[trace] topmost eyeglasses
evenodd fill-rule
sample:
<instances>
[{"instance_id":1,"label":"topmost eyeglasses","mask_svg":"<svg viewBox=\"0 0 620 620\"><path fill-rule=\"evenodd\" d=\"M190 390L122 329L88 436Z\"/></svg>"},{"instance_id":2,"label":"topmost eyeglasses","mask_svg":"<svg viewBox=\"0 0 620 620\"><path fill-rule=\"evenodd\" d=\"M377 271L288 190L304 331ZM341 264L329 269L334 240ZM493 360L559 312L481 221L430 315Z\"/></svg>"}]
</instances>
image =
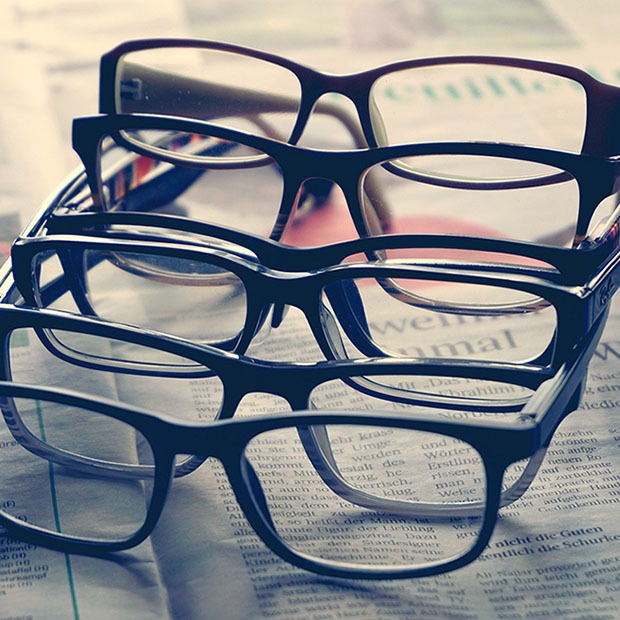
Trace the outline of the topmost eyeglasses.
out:
<instances>
[{"instance_id":1,"label":"topmost eyeglasses","mask_svg":"<svg viewBox=\"0 0 620 620\"><path fill-rule=\"evenodd\" d=\"M102 56L100 79L100 111L106 113L149 113L189 117L259 133L295 143L299 140L310 118L332 119L332 127L342 127L357 147L413 142L478 140L520 143L607 156L620 153L620 88L600 81L579 68L541 61L487 56L460 56L406 60L346 76L324 73L277 55L226 43L186 39L149 39L125 42ZM347 99L353 102L359 117L359 125L349 112ZM515 97L515 105L507 105Z\"/></svg>"}]
</instances>

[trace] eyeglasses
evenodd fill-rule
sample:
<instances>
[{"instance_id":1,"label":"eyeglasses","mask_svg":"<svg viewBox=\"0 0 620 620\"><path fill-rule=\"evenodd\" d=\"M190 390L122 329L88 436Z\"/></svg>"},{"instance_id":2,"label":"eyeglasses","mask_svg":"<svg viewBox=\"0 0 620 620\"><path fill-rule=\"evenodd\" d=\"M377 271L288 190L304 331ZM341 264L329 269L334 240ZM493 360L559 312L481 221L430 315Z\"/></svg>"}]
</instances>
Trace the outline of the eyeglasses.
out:
<instances>
[{"instance_id":1,"label":"eyeglasses","mask_svg":"<svg viewBox=\"0 0 620 620\"><path fill-rule=\"evenodd\" d=\"M15 280L27 303L41 307L57 307L115 321L133 324L230 349L245 351L260 329L268 325L269 310L276 308L271 324L278 326L285 305L301 308L324 354L330 357L393 355L424 357L463 357L502 361L537 360L547 364L552 345L560 353L588 327L587 315L595 317L615 291L615 267L619 259L615 250L593 274L578 270L580 257L588 269L594 266L591 258L602 259L601 252L579 254L508 241L445 236L385 235L307 249L294 248L233 230L170 216L115 212L56 215L45 209L43 219L13 245L12 258ZM421 261L416 252L428 249L440 253L470 251L476 256L520 258L523 266L461 262L452 258ZM478 339L468 344L461 339L463 326L480 332ZM539 338L518 341L520 329L529 336L537 328ZM532 266L554 261L556 265L550 268ZM564 282L581 281L579 288Z\"/></svg>"},{"instance_id":2,"label":"eyeglasses","mask_svg":"<svg viewBox=\"0 0 620 620\"><path fill-rule=\"evenodd\" d=\"M321 245L321 221L329 221L342 207L335 198L317 197L316 185L303 189L308 181L325 180L341 189L355 229L350 236L365 236L383 233L451 234L528 241L559 248L606 242L618 217L618 184L620 161L515 145L484 143L424 143L351 151L317 151L200 122L155 115L115 115L75 119L73 129L73 146L83 161L96 209L172 213L300 245ZM310 210L303 208L303 201L323 205ZM337 218L335 226L348 226Z\"/></svg>"},{"instance_id":3,"label":"eyeglasses","mask_svg":"<svg viewBox=\"0 0 620 620\"><path fill-rule=\"evenodd\" d=\"M7 425L1 432L6 441L0 473L4 498L0 506L0 522L17 535L36 544L74 553L102 553L129 548L142 542L154 528L164 506L177 453L221 460L238 502L252 527L269 548L286 560L302 568L327 575L357 578L402 578L437 574L462 567L482 553L493 531L502 494L502 480L506 468L545 449L563 418L577 406L586 370L603 325L602 319L577 347L567 365L542 384L516 420L478 419L459 422L422 413L392 414L298 412L294 414L199 424L186 423L113 402L71 392L0 382L0 409ZM323 470L314 468L316 455L304 443L311 436L327 437L331 448L329 456L341 477L361 478L358 496L343 496L330 488ZM442 469L440 478L428 474L426 456L439 449L459 453L459 465ZM35 453L19 441L12 441L11 425L17 416L49 452ZM357 502L365 493L386 502L366 508ZM458 494L445 493L445 484L458 474ZM362 451L366 468L364 477L354 473ZM391 511L394 495L410 512ZM55 452L69 457L58 463L52 456ZM90 463L75 458L76 454L90 456Z\"/></svg>"},{"instance_id":4,"label":"eyeglasses","mask_svg":"<svg viewBox=\"0 0 620 620\"><path fill-rule=\"evenodd\" d=\"M274 135L274 127L284 141L298 142L313 112L332 121L329 132L331 136L344 126L348 134L354 124L344 104L353 101L366 142L371 146L412 142L481 140L542 146L606 156L620 153L620 140L615 129L620 102L620 88L601 82L580 69L564 65L524 59L480 56L460 56L404 60L355 74L341 75L327 74L282 57L254 49L219 42L184 39L156 39L125 42L102 56L100 68L100 111L106 113L152 113L208 120L218 124ZM506 113L506 101L517 97L519 102Z\"/></svg>"},{"instance_id":5,"label":"eyeglasses","mask_svg":"<svg viewBox=\"0 0 620 620\"><path fill-rule=\"evenodd\" d=\"M176 419L204 423L219 418L228 418L239 412L245 396L254 392L273 395L282 399L293 409L402 410L441 410L447 418L454 409L461 418L474 409L477 414L497 415L520 410L535 389L552 375L552 370L504 364L490 367L473 363L424 363L419 360L370 359L354 361L327 361L311 364L286 364L249 359L150 332L69 314L0 305L0 342L3 363L0 367L0 379L24 383L36 382L61 387L76 385L90 394L168 414L174 410ZM304 444L325 481L336 492L366 506L389 506L391 510L407 511L408 507L361 490L355 478L339 473L328 437L317 430L304 440ZM47 439L28 428L27 418L16 412L8 413L5 421L14 440L31 453L58 464L99 469L103 472L118 472L118 467L81 450L71 451L50 447ZM501 503L506 504L518 498L524 489L523 482L540 465L539 453L507 479ZM175 476L183 476L204 462L202 457L189 455L181 458L175 463ZM457 389L460 385L465 392L459 397ZM271 403L277 412L282 403ZM478 398L471 395L477 388Z\"/></svg>"},{"instance_id":6,"label":"eyeglasses","mask_svg":"<svg viewBox=\"0 0 620 620\"><path fill-rule=\"evenodd\" d=\"M605 264L614 260L618 238L618 225L612 225L596 239L583 244L578 251L529 243L456 235L381 235L378 243L368 240L331 244L329 248L294 248L231 228L218 226L176 215L142 212L150 208L153 195L169 195L169 187L164 179L176 172L174 168L160 177L148 180L138 175L135 182L143 183L125 195L131 204L129 212L119 211L94 213L83 171L77 169L50 197L23 231L17 245L28 243L30 239L53 234L89 234L95 232L106 234L123 229L156 238L213 245L251 256L267 266L283 270L310 270L347 259L357 251L365 251L370 259L390 258L422 260L429 257L453 262L457 259L469 268L472 262L489 262L496 268L501 264L517 265L540 277L569 285L582 285ZM425 296L415 294L415 304L433 306L432 289L426 289ZM21 251L17 246L13 253L13 264L19 266ZM446 298L439 300L442 307L449 305ZM134 155L133 170L140 169ZM409 300L414 302L413 293L409 291Z\"/></svg>"},{"instance_id":7,"label":"eyeglasses","mask_svg":"<svg viewBox=\"0 0 620 620\"><path fill-rule=\"evenodd\" d=\"M97 235L56 234L15 241L12 258L15 281L27 304L39 307L53 307L150 329L230 350L246 351L274 308L295 307L302 310L321 350L329 358L380 356L457 359L476 359L489 362L524 362L545 365L562 358L606 306L616 287L616 259L586 287L568 287L520 271L410 262L399 260L358 261L317 268L316 264L330 264L333 258L343 259L343 252L368 254L381 245L382 238L361 239L343 246L327 247L312 252L313 269L287 272L267 267L253 258L192 242L161 241L127 233L117 235L109 232ZM270 321L276 327L282 316L275 314ZM69 216L63 222L78 221Z\"/></svg>"}]
</instances>

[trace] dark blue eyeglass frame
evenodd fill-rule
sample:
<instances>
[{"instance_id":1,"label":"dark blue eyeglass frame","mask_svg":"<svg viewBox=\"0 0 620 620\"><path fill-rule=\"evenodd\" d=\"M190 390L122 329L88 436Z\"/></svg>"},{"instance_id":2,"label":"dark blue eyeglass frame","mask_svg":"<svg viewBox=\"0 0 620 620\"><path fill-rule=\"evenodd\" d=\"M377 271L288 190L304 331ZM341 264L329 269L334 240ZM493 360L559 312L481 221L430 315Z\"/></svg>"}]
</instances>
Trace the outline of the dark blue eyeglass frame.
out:
<instances>
[{"instance_id":1,"label":"dark blue eyeglass frame","mask_svg":"<svg viewBox=\"0 0 620 620\"><path fill-rule=\"evenodd\" d=\"M470 250L480 247L485 251L524 256L543 261L561 270L567 282L581 283L584 275L592 272L618 245L617 214L612 215L602 231L596 231L594 239L587 236L594 215L601 202L620 190L620 158L605 158L524 146L481 142L413 144L352 151L320 151L301 147L201 122L164 116L135 114L87 117L74 120L73 131L74 148L82 160L94 202L94 210L102 210L102 193L108 192L113 182L105 182L106 172L100 168L100 145L106 135L135 154L174 164L173 168L126 193L114 209L154 213L162 203L182 194L208 167L197 160L189 163L172 152L152 151L126 138L126 131L157 130L202 135L246 145L262 153L271 161L277 162L283 177L282 203L273 207L277 217L271 237L278 240L293 216L300 189L308 179L324 179L341 186L354 224L360 238L389 231L389 214L384 201L378 198L382 188L373 186L374 197L364 198L363 180L371 168L381 165L389 167L401 158L429 155L483 156L537 163L565 172L552 177L483 182L478 180L475 187L491 189L503 187L534 187L563 182L569 177L574 178L579 188L579 206L572 248L555 247L543 241L534 243L493 239L473 242L476 237L453 235L412 235L412 242L426 248L432 244ZM200 231L200 223L188 221L187 228ZM402 175L415 177L417 173L399 171L394 174ZM468 182L454 182L466 192ZM428 177L424 182L440 183Z\"/></svg>"},{"instance_id":2,"label":"dark blue eyeglass frame","mask_svg":"<svg viewBox=\"0 0 620 620\"><path fill-rule=\"evenodd\" d=\"M379 399L413 407L419 406L462 411L473 410L502 416L521 410L528 396L522 396L495 402L484 399L434 398L426 393L379 386L372 392L357 384L360 379L377 382L382 377L399 377L408 382L416 377L444 377L499 382L534 391L553 375L554 370L513 364L478 364L471 362L396 359L392 358L324 361L311 364L294 364L264 361L248 358L161 334L68 313L17 307L0 303L0 380L13 380L11 348L12 336L16 330L31 329L46 349L59 360L73 366L131 376L174 377L185 379L218 378L223 388L218 410L212 412L213 419L227 419L233 417L243 397L256 391L282 397L294 411L307 409L313 405L311 397L315 388L332 381L355 382L355 391L374 395L381 388ZM419 510L401 502L362 493L339 475L328 438L318 429L301 439L313 465L324 481L335 493L360 505L386 508L406 515ZM10 411L6 421L15 439L34 454L61 465L94 467L108 475L115 475L115 468L95 463L90 458L50 449L28 430L17 413ZM159 363L145 363L141 360L90 355L88 350L80 351L77 337L99 338L125 345L135 345L165 358ZM543 450L533 455L520 476L502 495L502 506L520 498L540 465L544 454ZM176 465L175 476L182 476L196 469L205 459L198 455ZM470 514L472 507L450 508L450 515ZM61 339L67 334L72 334L71 345L67 347Z\"/></svg>"},{"instance_id":3,"label":"dark blue eyeglass frame","mask_svg":"<svg viewBox=\"0 0 620 620\"><path fill-rule=\"evenodd\" d=\"M43 530L0 511L0 523L16 535L32 543L71 553L99 555L132 547L143 541L153 530L164 506L174 467L176 453L199 455L202 459L214 457L222 462L237 500L250 524L269 548L285 560L304 569L335 577L378 579L422 577L455 570L475 560L486 547L494 529L502 493L502 480L505 470L513 463L533 456L549 444L555 430L566 416L577 407L588 365L605 323L605 317L601 317L586 336L582 338L567 361L555 375L543 382L521 413L518 422L494 419L455 421L421 414L340 413L299 412L289 415L213 422L207 425L186 424L136 408L72 392L4 382L0 382L0 404L4 413L12 411L11 403L13 398L27 398L61 404L120 420L139 431L151 447L154 457L154 471L148 476L153 482L152 498L143 525L134 535L118 541L107 542ZM474 544L459 556L410 568L352 566L338 561L313 558L290 547L279 535L273 523L258 479L245 455L245 447L258 434L275 429L293 428L302 433L315 426L354 424L372 425L382 428L419 430L459 439L474 448L482 457L487 481L483 522Z\"/></svg>"}]
</instances>

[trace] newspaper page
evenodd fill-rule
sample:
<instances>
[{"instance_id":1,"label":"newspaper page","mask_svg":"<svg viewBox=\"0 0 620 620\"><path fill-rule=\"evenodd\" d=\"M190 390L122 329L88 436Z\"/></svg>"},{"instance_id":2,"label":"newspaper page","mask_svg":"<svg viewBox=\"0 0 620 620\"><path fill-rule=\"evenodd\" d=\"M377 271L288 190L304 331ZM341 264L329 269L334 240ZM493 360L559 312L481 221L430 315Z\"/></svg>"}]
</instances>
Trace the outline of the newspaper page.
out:
<instances>
[{"instance_id":1,"label":"newspaper page","mask_svg":"<svg viewBox=\"0 0 620 620\"><path fill-rule=\"evenodd\" d=\"M19 601L27 582L34 591L45 589L66 571L74 575L72 613L92 617L110 617L100 598L118 590L114 609L152 617L311 618L368 617L525 618L564 615L570 618L616 618L618 611L617 585L620 568L617 546L620 535L616 517L617 503L618 428L607 415L617 404L615 380L620 372L619 344L611 337L619 321L615 311L594 356L585 396L580 408L569 416L558 429L535 481L522 498L502 510L495 532L484 554L468 567L442 576L402 581L369 582L328 579L294 568L267 549L246 522L220 465L210 459L189 475L174 480L163 515L150 539L135 549L104 560L59 554L9 539L5 544L6 560L4 601ZM208 421L214 413L209 401L213 387L208 380L140 377L78 368L45 351L33 330L12 336L11 361L13 378L20 382L42 381L49 386L78 385L82 391L106 396L190 421ZM304 326L304 316L294 314L252 351L265 359L315 360L313 337ZM456 492L451 485L467 460L440 445L428 447L418 455L424 470L445 493ZM311 484L310 469L283 469L288 453L281 443L276 451L263 453L262 467L277 472L282 497L293 501L304 485ZM247 395L235 415L239 417L273 414L290 410L283 399L260 393ZM404 461L391 444L389 452L379 450L370 437L362 442L364 457L359 461L362 475L372 476L375 467L384 467L388 454L394 468ZM327 398L318 398L318 407L330 408L338 397L338 408L358 410L360 403L354 392L335 384ZM319 504L290 510L293 522L309 526L319 515ZM471 379L464 386L452 377L436 389L450 394L462 387L472 388ZM67 600L56 595L45 607L62 617ZM441 533L426 525L423 536L436 546ZM429 341L455 338L448 328L446 334L435 333ZM334 515L327 515L324 522L339 535ZM394 525L386 523L383 536L396 537ZM412 329L403 333L403 339L419 339ZM487 332L469 329L472 340ZM104 340L96 351L101 357L108 344ZM454 521L454 534L458 539L462 525ZM105 578L105 590L98 590L99 575ZM116 569L122 569L122 582L116 582ZM467 412L447 414L467 417ZM381 460L374 464L373 451ZM112 350L119 356L118 342ZM6 447L11 438L2 436Z\"/></svg>"},{"instance_id":2,"label":"newspaper page","mask_svg":"<svg viewBox=\"0 0 620 620\"><path fill-rule=\"evenodd\" d=\"M3 57L0 67L0 91L3 103L0 118L1 133L0 148L2 155L0 159L0 262L8 255L10 244L48 191L66 174L66 166L60 163L57 154L68 148L62 145L55 116L50 113L50 87L41 57L35 50L18 48L12 23L11 7L4 2L0 8L0 47ZM23 79L26 74L31 79Z\"/></svg>"},{"instance_id":3,"label":"newspaper page","mask_svg":"<svg viewBox=\"0 0 620 620\"><path fill-rule=\"evenodd\" d=\"M605 412L614 407L614 377L618 363L616 342L610 337L618 318L613 318L593 361L587 392L582 406L565 421L556 434L539 475L524 497L502 511L497 528L486 552L470 566L443 576L412 581L374 583L346 582L318 577L289 567L264 548L248 530L219 468L199 470L194 473L204 481L200 488L202 507L179 484L172 492L172 512L185 522L180 541L177 518L164 518L153 537L158 556L167 558L161 568L168 584L172 609L180 617L253 617L276 618L302 617L323 618L362 617L401 618L526 618L564 616L571 618L613 618L618 616L618 559L617 493L618 431ZM458 465L448 454L427 453L429 471L449 472ZM206 591L220 593L209 598L209 610L195 614ZM203 589L186 587L199 572ZM264 397L249 401L261 411L267 410ZM232 591L221 586L232 577L238 587ZM209 488L221 498L215 504Z\"/></svg>"},{"instance_id":4,"label":"newspaper page","mask_svg":"<svg viewBox=\"0 0 620 620\"><path fill-rule=\"evenodd\" d=\"M0 618L221 618L534 618L553 617L611 619L620 616L620 533L617 523L619 426L615 423L620 357L618 310L613 311L592 363L587 390L580 408L565 420L556 434L539 475L523 498L503 511L487 551L469 567L438 577L392 582L345 581L325 578L293 568L269 552L247 526L218 463L207 462L185 479L175 480L163 515L152 537L135 550L104 559L63 555L4 538L0 552ZM514 3L486 3L463 14L447 2L328 3L291 9L274 0L249 5L185 1L152 6L139 1L104 8L98 3L11 2L3 4L2 45L24 62L23 49L34 50L32 71L41 77L37 87L27 80L16 80L24 101L49 114L39 136L49 145L37 154L36 163L25 163L33 153L16 149L2 169L2 195L30 191L37 200L55 184L56 178L24 188L21 182L28 165L53 177L52 165L75 165L67 146L70 117L96 112L96 71L99 54L122 40L136 36L174 35L180 33L239 42L284 52L329 70L359 70L398 58L456 52L498 52L567 61L597 72L610 82L619 79L612 48L615 7L607 2L589 3L587 11L580 2L527 2L515 13ZM175 399L174 409L187 420L199 416L203 398L198 387L187 382L153 389L122 377L96 376L78 385L159 411ZM316 359L320 354L301 317L290 311L283 325L251 350L258 356L283 360ZM19 379L69 387L65 379L53 375L42 351L24 354ZM259 394L247 396L239 415L285 411L287 404ZM21 196L18 209L8 202L7 240L37 207ZM3 121L3 136L22 122L14 109ZM450 457L429 453L427 458L451 468ZM343 221L328 223L335 231ZM505 343L517 335L505 334Z\"/></svg>"}]
</instances>

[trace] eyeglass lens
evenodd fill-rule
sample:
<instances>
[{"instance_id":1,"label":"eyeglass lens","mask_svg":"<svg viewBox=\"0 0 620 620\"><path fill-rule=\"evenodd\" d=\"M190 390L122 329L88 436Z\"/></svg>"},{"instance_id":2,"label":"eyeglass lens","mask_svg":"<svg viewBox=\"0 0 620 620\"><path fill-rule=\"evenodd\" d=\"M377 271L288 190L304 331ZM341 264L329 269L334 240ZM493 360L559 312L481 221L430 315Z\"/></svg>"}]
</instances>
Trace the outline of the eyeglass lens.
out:
<instances>
[{"instance_id":1,"label":"eyeglass lens","mask_svg":"<svg viewBox=\"0 0 620 620\"><path fill-rule=\"evenodd\" d=\"M139 431L121 421L67 405L25 398L5 398L0 403L3 419L0 423L0 442L3 466L0 470L0 485L3 490L0 505L2 512L44 530L104 542L124 540L133 536L144 524L151 497L154 470L151 448ZM10 431L10 420L16 416L21 417L24 428L38 440L68 456L80 455L109 466L105 469L81 467L75 459L69 457L64 464L54 462L25 448L19 435L15 437ZM111 474L110 467L145 465L150 466L142 469L139 478Z\"/></svg>"},{"instance_id":2,"label":"eyeglass lens","mask_svg":"<svg viewBox=\"0 0 620 620\"><path fill-rule=\"evenodd\" d=\"M433 141L476 140L527 144L576 151L580 150L584 134L586 113L586 95L582 86L572 79L532 69L473 62L457 63L439 62L430 66L420 66L386 73L375 81L370 92L374 135L380 144ZM117 112L167 114L174 108L176 115L205 120L256 132L256 118L264 123L263 133L286 140L292 132L301 100L302 88L298 77L290 70L277 64L238 53L189 47L166 47L127 52L117 64L115 101ZM519 106L511 106L511 115L505 113L506 99L519 99ZM334 94L329 102L340 100Z\"/></svg>"}]
</instances>

